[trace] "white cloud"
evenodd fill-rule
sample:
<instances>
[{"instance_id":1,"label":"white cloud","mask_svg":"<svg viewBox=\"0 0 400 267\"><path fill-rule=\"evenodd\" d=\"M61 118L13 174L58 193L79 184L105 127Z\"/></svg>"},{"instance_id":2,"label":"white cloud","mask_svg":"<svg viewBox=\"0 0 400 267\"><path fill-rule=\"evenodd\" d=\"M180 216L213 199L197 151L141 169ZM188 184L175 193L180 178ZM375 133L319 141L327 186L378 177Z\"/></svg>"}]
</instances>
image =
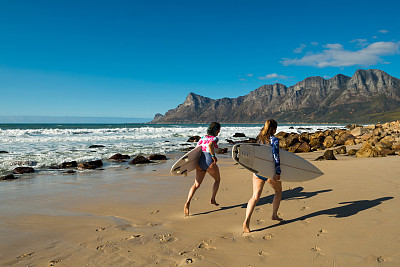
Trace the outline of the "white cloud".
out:
<instances>
[{"instance_id":1,"label":"white cloud","mask_svg":"<svg viewBox=\"0 0 400 267\"><path fill-rule=\"evenodd\" d=\"M263 76L258 77L258 79L262 80L273 79L281 79L285 80L287 79L294 78L293 76L279 75L275 73L271 74L270 74Z\"/></svg>"},{"instance_id":2,"label":"white cloud","mask_svg":"<svg viewBox=\"0 0 400 267\"><path fill-rule=\"evenodd\" d=\"M302 53L304 48L307 46L305 44L301 44L299 47L293 50L294 53Z\"/></svg>"},{"instance_id":3,"label":"white cloud","mask_svg":"<svg viewBox=\"0 0 400 267\"><path fill-rule=\"evenodd\" d=\"M238 80L240 81L247 81L247 79L242 78L240 79Z\"/></svg>"},{"instance_id":4,"label":"white cloud","mask_svg":"<svg viewBox=\"0 0 400 267\"><path fill-rule=\"evenodd\" d=\"M357 65L364 66L371 66L383 62L382 56L398 54L399 50L400 42L375 42L359 50L353 51L345 50L341 44L328 44L324 46L326 49L320 52L311 52L300 58L283 58L281 63L286 66L290 65L305 66L313 66L322 68L325 67L345 67Z\"/></svg>"},{"instance_id":5,"label":"white cloud","mask_svg":"<svg viewBox=\"0 0 400 267\"><path fill-rule=\"evenodd\" d=\"M253 74L248 74L245 76L252 77L255 75Z\"/></svg>"},{"instance_id":6,"label":"white cloud","mask_svg":"<svg viewBox=\"0 0 400 267\"><path fill-rule=\"evenodd\" d=\"M313 46L316 46L320 44L317 42L311 42L312 47Z\"/></svg>"},{"instance_id":7,"label":"white cloud","mask_svg":"<svg viewBox=\"0 0 400 267\"><path fill-rule=\"evenodd\" d=\"M326 79L330 79L332 77L328 75L324 75L323 78Z\"/></svg>"},{"instance_id":8,"label":"white cloud","mask_svg":"<svg viewBox=\"0 0 400 267\"><path fill-rule=\"evenodd\" d=\"M390 31L386 30L380 30L377 32L382 33L388 33Z\"/></svg>"},{"instance_id":9,"label":"white cloud","mask_svg":"<svg viewBox=\"0 0 400 267\"><path fill-rule=\"evenodd\" d=\"M351 43L355 43L359 46L363 47L367 45L368 45L367 40L368 39L355 39L349 42Z\"/></svg>"},{"instance_id":10,"label":"white cloud","mask_svg":"<svg viewBox=\"0 0 400 267\"><path fill-rule=\"evenodd\" d=\"M374 39L379 38L376 36L371 37Z\"/></svg>"}]
</instances>

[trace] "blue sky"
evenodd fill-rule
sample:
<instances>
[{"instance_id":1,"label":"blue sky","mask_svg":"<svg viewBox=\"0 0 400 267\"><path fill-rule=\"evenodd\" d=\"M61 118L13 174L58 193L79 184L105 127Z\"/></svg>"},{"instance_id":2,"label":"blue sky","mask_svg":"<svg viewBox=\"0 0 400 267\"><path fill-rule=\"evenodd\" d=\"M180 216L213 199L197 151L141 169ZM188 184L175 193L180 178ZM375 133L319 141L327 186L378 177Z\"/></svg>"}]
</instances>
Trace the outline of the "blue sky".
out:
<instances>
[{"instance_id":1,"label":"blue sky","mask_svg":"<svg viewBox=\"0 0 400 267\"><path fill-rule=\"evenodd\" d=\"M340 73L350 76L358 69L381 69L393 76L400 78L400 21L397 16L400 5L397 1L187 1L100 1L40 1L0 1L0 116L76 116L152 118L155 113L163 113L183 102L190 92L216 99L244 95L264 84L282 83L289 86L310 76L320 76L328 78Z\"/></svg>"}]
</instances>

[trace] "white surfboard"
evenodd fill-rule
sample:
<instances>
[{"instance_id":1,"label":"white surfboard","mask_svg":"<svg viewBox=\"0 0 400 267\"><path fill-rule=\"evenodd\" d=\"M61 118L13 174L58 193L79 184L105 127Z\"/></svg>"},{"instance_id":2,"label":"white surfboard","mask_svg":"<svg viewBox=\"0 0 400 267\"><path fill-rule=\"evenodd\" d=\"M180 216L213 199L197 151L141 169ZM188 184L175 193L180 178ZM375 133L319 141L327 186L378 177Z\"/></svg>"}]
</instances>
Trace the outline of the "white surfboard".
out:
<instances>
[{"instance_id":1,"label":"white surfboard","mask_svg":"<svg viewBox=\"0 0 400 267\"><path fill-rule=\"evenodd\" d=\"M197 146L182 157L172 166L170 171L172 175L177 176L181 175L186 176L190 172L196 169L196 165L201 155L202 150L201 146Z\"/></svg>"},{"instance_id":2,"label":"white surfboard","mask_svg":"<svg viewBox=\"0 0 400 267\"><path fill-rule=\"evenodd\" d=\"M252 144L242 144L240 143L233 146L232 151L232 158L241 165L252 172L267 178L272 178L275 173L275 167L272 154L272 147L268 145ZM281 180L289 182L300 182L314 179L324 174L318 168L306 160L292 153L282 149L279 149L281 173Z\"/></svg>"}]
</instances>

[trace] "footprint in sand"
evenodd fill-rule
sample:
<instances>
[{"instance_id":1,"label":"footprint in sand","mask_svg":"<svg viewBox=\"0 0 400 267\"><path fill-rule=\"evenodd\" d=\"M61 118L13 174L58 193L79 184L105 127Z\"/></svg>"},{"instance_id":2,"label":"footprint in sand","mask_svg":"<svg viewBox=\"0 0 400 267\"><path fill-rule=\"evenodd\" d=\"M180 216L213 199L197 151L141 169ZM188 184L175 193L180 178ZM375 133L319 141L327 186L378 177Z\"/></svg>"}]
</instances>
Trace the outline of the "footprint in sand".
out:
<instances>
[{"instance_id":1,"label":"footprint in sand","mask_svg":"<svg viewBox=\"0 0 400 267\"><path fill-rule=\"evenodd\" d=\"M29 252L31 253L26 253L18 256L15 258L19 259L23 258L28 257L34 254L36 252Z\"/></svg>"},{"instance_id":2,"label":"footprint in sand","mask_svg":"<svg viewBox=\"0 0 400 267\"><path fill-rule=\"evenodd\" d=\"M163 243L172 242L176 240L177 239L173 238L171 234L166 234L168 235L160 235L158 236L160 243Z\"/></svg>"},{"instance_id":3,"label":"footprint in sand","mask_svg":"<svg viewBox=\"0 0 400 267\"><path fill-rule=\"evenodd\" d=\"M100 250L106 253L112 253L116 252L120 250L120 248L116 242L112 242L112 243L107 241L107 243L103 245L101 245L99 246L95 249Z\"/></svg>"},{"instance_id":4,"label":"footprint in sand","mask_svg":"<svg viewBox=\"0 0 400 267\"><path fill-rule=\"evenodd\" d=\"M215 250L217 248L215 247L210 246L208 242L204 241L202 241L198 246L199 249L211 250Z\"/></svg>"},{"instance_id":5,"label":"footprint in sand","mask_svg":"<svg viewBox=\"0 0 400 267\"><path fill-rule=\"evenodd\" d=\"M310 208L305 206L303 207L301 207L300 210L303 211L311 209Z\"/></svg>"},{"instance_id":6,"label":"footprint in sand","mask_svg":"<svg viewBox=\"0 0 400 267\"><path fill-rule=\"evenodd\" d=\"M188 264L190 264L194 262L193 259L189 258L188 258L184 261Z\"/></svg>"},{"instance_id":7,"label":"footprint in sand","mask_svg":"<svg viewBox=\"0 0 400 267\"><path fill-rule=\"evenodd\" d=\"M258 225L262 224L266 221L262 219L258 219L257 222Z\"/></svg>"},{"instance_id":8,"label":"footprint in sand","mask_svg":"<svg viewBox=\"0 0 400 267\"><path fill-rule=\"evenodd\" d=\"M63 260L61 259L55 259L57 260L52 260L49 262L49 266L53 266L58 263L59 263Z\"/></svg>"},{"instance_id":9,"label":"footprint in sand","mask_svg":"<svg viewBox=\"0 0 400 267\"><path fill-rule=\"evenodd\" d=\"M152 227L160 225L157 223L148 223L147 226Z\"/></svg>"},{"instance_id":10,"label":"footprint in sand","mask_svg":"<svg viewBox=\"0 0 400 267\"><path fill-rule=\"evenodd\" d=\"M311 250L316 252L320 255L324 255L326 254L322 253L322 249L316 246L316 247L311 248Z\"/></svg>"},{"instance_id":11,"label":"footprint in sand","mask_svg":"<svg viewBox=\"0 0 400 267\"><path fill-rule=\"evenodd\" d=\"M150 212L150 214L156 214L160 212L159 210L155 210L155 211Z\"/></svg>"},{"instance_id":12,"label":"footprint in sand","mask_svg":"<svg viewBox=\"0 0 400 267\"><path fill-rule=\"evenodd\" d=\"M257 208L256 207L254 211L256 212L258 212L262 211L262 208L258 207Z\"/></svg>"},{"instance_id":13,"label":"footprint in sand","mask_svg":"<svg viewBox=\"0 0 400 267\"><path fill-rule=\"evenodd\" d=\"M378 256L380 257L377 257L377 261L380 262L384 262L385 260L382 256Z\"/></svg>"},{"instance_id":14,"label":"footprint in sand","mask_svg":"<svg viewBox=\"0 0 400 267\"><path fill-rule=\"evenodd\" d=\"M95 230L98 232L102 231L106 229L105 227L101 227Z\"/></svg>"},{"instance_id":15,"label":"footprint in sand","mask_svg":"<svg viewBox=\"0 0 400 267\"><path fill-rule=\"evenodd\" d=\"M327 230L322 229L318 231L320 232L316 235L319 236L325 234L329 233L328 232Z\"/></svg>"},{"instance_id":16,"label":"footprint in sand","mask_svg":"<svg viewBox=\"0 0 400 267\"><path fill-rule=\"evenodd\" d=\"M178 255L182 255L188 253L190 251L183 251L179 253L178 254Z\"/></svg>"},{"instance_id":17,"label":"footprint in sand","mask_svg":"<svg viewBox=\"0 0 400 267\"><path fill-rule=\"evenodd\" d=\"M142 235L140 234L136 234L134 235L130 235L132 236L122 239L123 240L129 240L136 239L142 237Z\"/></svg>"},{"instance_id":18,"label":"footprint in sand","mask_svg":"<svg viewBox=\"0 0 400 267\"><path fill-rule=\"evenodd\" d=\"M273 235L271 234L269 234L263 237L264 240L268 240L272 239Z\"/></svg>"},{"instance_id":19,"label":"footprint in sand","mask_svg":"<svg viewBox=\"0 0 400 267\"><path fill-rule=\"evenodd\" d=\"M260 250L259 249L258 255L263 256L269 256L269 255L266 251Z\"/></svg>"}]
</instances>

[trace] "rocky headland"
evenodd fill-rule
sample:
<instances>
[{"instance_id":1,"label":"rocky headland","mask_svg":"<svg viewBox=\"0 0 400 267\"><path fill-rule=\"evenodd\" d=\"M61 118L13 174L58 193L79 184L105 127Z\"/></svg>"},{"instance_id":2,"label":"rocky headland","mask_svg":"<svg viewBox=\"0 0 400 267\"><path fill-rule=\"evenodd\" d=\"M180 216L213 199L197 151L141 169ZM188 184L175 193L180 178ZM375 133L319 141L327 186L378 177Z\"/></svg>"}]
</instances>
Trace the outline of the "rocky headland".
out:
<instances>
[{"instance_id":1,"label":"rocky headland","mask_svg":"<svg viewBox=\"0 0 400 267\"><path fill-rule=\"evenodd\" d=\"M152 123L208 123L212 121L218 121L224 123L262 123L268 118L273 118L280 122L300 122L323 123L331 122L338 123L371 123L391 121L400 119L400 80L387 74L383 71L375 69L365 70L360 69L351 77L339 74L330 79L325 79L321 77L310 77L292 86L288 87L282 84L264 85L246 95L235 98L224 98L216 100L193 93L189 94L184 102L174 109L170 110L164 114L156 114Z\"/></svg>"}]
</instances>

